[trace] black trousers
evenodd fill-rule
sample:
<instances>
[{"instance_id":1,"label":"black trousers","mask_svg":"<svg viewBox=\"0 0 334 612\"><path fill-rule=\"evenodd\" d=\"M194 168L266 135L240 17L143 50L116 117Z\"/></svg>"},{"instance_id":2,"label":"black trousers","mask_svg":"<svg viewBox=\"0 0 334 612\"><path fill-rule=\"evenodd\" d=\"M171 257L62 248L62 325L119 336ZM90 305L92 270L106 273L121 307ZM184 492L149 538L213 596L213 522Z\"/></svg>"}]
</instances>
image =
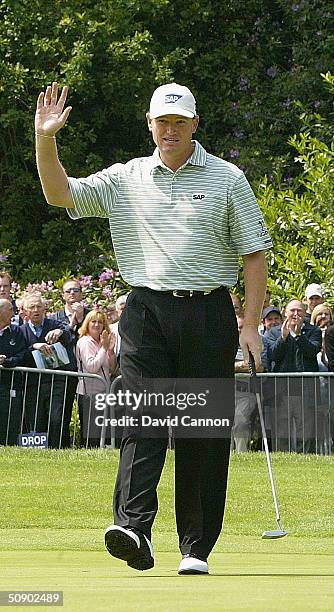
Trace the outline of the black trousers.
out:
<instances>
[{"instance_id":1,"label":"black trousers","mask_svg":"<svg viewBox=\"0 0 334 612\"><path fill-rule=\"evenodd\" d=\"M120 319L119 329L122 340L121 347L121 369L124 389L135 392L138 378L234 378L234 360L238 345L238 331L233 307L227 288L221 288L206 296L180 298L135 287L128 298L126 307ZM177 438L175 442L175 500L176 518L181 554L193 553L207 558L221 531L224 513L230 449L230 438L187 439ZM127 431L121 443L120 460L114 495L114 514L115 524L125 527L136 527L151 539L151 530L158 507L156 491L165 459L167 438L148 439Z\"/></svg>"}]
</instances>

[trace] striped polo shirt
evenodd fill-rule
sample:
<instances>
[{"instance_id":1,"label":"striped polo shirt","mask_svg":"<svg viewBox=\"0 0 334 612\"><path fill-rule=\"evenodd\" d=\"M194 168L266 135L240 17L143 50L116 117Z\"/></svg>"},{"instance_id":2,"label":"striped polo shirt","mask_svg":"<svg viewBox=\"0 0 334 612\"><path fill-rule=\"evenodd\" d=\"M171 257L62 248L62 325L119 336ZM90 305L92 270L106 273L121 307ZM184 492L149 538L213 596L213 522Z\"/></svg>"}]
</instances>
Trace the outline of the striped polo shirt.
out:
<instances>
[{"instance_id":1,"label":"striped polo shirt","mask_svg":"<svg viewBox=\"0 0 334 612\"><path fill-rule=\"evenodd\" d=\"M208 153L196 140L193 153L186 163L175 172L166 167L160 159L158 149L152 156L134 159L124 164L117 163L86 178L69 178L69 184L75 207L67 210L70 218L95 217L108 218L115 252L120 272L125 281L132 286L145 286L155 290L188 289L207 291L223 285L231 288L237 281L239 256L270 248L272 244L254 194L242 171L234 165Z\"/></svg>"}]
</instances>

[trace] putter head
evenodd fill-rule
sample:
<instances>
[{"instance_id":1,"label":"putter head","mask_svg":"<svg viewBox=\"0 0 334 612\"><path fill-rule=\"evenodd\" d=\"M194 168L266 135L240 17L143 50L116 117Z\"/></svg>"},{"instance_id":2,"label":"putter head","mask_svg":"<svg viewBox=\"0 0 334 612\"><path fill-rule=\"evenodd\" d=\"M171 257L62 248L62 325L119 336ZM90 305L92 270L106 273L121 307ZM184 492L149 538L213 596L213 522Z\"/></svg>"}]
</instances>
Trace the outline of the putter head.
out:
<instances>
[{"instance_id":1,"label":"putter head","mask_svg":"<svg viewBox=\"0 0 334 612\"><path fill-rule=\"evenodd\" d=\"M288 532L284 530L280 529L276 529L278 530L265 531L262 535L262 539L276 539L281 538L289 534L288 533Z\"/></svg>"}]
</instances>

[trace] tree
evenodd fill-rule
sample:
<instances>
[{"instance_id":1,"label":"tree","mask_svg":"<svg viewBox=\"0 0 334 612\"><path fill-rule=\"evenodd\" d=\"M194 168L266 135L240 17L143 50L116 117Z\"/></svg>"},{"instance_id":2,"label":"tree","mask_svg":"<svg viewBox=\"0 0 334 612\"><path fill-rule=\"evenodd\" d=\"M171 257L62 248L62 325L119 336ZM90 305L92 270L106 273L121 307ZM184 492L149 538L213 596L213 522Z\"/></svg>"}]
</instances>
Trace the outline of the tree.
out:
<instances>
[{"instance_id":1,"label":"tree","mask_svg":"<svg viewBox=\"0 0 334 612\"><path fill-rule=\"evenodd\" d=\"M334 191L334 145L332 124L319 114L303 113L301 117L303 121L303 130L297 135L290 138L289 142L296 152L295 163L301 168L301 172L288 184L277 175L271 184L267 179L261 183L259 191L259 201L275 246L269 257L269 284L274 300L284 303L289 298L296 297L303 298L306 285L313 282L322 284L327 291L326 299L334 306L334 284L333 280L334 258L334 226L333 211ZM329 73L322 76L329 91L334 95L334 77Z\"/></svg>"},{"instance_id":2,"label":"tree","mask_svg":"<svg viewBox=\"0 0 334 612\"><path fill-rule=\"evenodd\" d=\"M320 72L325 72L332 61L332 33L328 25L332 17L324 0L294 3L290 0L247 0L219 2L212 0L191 0L186 4L180 0L73 0L45 3L40 0L1 0L0 5L0 68L1 216L0 251L10 250L9 262L16 277L23 281L56 278L67 271L91 273L97 270L99 252L92 240L94 233L98 241L109 242L107 221L101 220L70 221L62 211L45 205L36 173L33 146L33 119L36 97L45 85L55 79L69 85L73 109L68 125L58 138L61 159L72 176L84 176L101 167L152 151L152 144L144 120L150 94L161 83L174 80L187 84L195 92L202 121L198 137L212 152L238 164L253 184L266 173L270 177L283 169L288 176L296 172L287 142L289 135L301 128L300 111L295 103L299 99L309 112L319 109L325 114L331 103L329 92L320 89Z\"/></svg>"}]
</instances>

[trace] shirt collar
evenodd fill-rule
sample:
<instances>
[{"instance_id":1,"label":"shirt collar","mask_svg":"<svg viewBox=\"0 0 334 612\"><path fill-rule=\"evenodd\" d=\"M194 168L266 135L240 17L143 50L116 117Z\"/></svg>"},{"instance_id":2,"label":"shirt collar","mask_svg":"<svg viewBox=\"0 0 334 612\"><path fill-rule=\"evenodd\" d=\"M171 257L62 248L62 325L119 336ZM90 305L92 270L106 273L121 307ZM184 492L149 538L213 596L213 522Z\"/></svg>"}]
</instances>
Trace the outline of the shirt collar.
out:
<instances>
[{"instance_id":1,"label":"shirt collar","mask_svg":"<svg viewBox=\"0 0 334 612\"><path fill-rule=\"evenodd\" d=\"M71 318L73 314L68 308L66 304L64 308L65 315L69 318Z\"/></svg>"},{"instance_id":2,"label":"shirt collar","mask_svg":"<svg viewBox=\"0 0 334 612\"><path fill-rule=\"evenodd\" d=\"M36 327L29 319L28 324L31 330L35 333L36 331L40 331L43 327L44 322L44 318L42 322L40 325L36 325Z\"/></svg>"},{"instance_id":3,"label":"shirt collar","mask_svg":"<svg viewBox=\"0 0 334 612\"><path fill-rule=\"evenodd\" d=\"M8 329L10 329L10 327L8 324L7 326L0 330L0 336L2 336L4 332Z\"/></svg>"},{"instance_id":4,"label":"shirt collar","mask_svg":"<svg viewBox=\"0 0 334 612\"><path fill-rule=\"evenodd\" d=\"M197 166L204 167L206 163L207 153L204 148L197 140L192 141L195 146L193 152L184 165L192 165ZM159 150L160 149L156 148L153 154L150 158L151 164L151 173L155 168L159 167L166 167L162 161L159 154Z\"/></svg>"}]
</instances>

